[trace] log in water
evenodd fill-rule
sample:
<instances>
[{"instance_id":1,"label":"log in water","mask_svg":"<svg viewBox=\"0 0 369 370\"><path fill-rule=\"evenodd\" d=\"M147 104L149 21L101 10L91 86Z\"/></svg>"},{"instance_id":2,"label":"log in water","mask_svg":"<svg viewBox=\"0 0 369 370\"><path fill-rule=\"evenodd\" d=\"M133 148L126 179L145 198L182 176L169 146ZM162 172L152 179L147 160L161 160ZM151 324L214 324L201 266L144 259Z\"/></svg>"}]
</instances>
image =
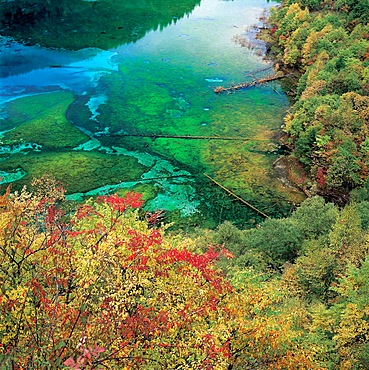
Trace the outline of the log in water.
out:
<instances>
[{"instance_id":1,"label":"log in water","mask_svg":"<svg viewBox=\"0 0 369 370\"><path fill-rule=\"evenodd\" d=\"M282 79L288 76L289 75L283 75L277 74L270 76L266 77L251 81L252 82L244 82L236 84L234 84L228 87L219 86L213 89L215 93L227 92L231 92L242 89L255 86L258 85L267 83L273 81L277 80Z\"/></svg>"}]
</instances>

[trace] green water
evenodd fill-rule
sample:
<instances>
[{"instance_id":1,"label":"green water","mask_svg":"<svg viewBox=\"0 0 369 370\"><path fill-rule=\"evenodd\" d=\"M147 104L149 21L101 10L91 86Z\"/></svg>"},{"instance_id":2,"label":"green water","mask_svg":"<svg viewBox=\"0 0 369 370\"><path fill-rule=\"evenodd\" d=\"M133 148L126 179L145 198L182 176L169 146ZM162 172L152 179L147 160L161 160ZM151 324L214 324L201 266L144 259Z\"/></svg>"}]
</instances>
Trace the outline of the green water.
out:
<instances>
[{"instance_id":1,"label":"green water","mask_svg":"<svg viewBox=\"0 0 369 370\"><path fill-rule=\"evenodd\" d=\"M281 184L271 166L278 156L278 147L275 138L289 103L277 83L217 96L212 89L217 86L247 81L273 73L272 69L251 73L271 66L263 58L265 45L255 41L252 48L247 47L254 39L254 25L258 25L260 14L274 4L260 0L244 0L226 1L213 0L172 2L167 0L124 2L104 0L88 2L75 0L60 8L43 8L38 0L39 10L30 26L21 22L12 28L7 24L2 33L18 41L3 38L1 75L2 97L1 123L0 172L4 184L13 181L16 188L28 183L33 178L48 173L60 179L65 185L70 199L80 200L86 197L109 192L124 193L128 188L144 193L146 209L165 209L168 218L184 226L198 225L213 227L227 219L243 227L252 226L264 218L208 179L205 174L270 216L282 216L288 213L291 203L301 199L300 195ZM175 136L197 136L205 139L183 139ZM244 138L244 140L221 140L222 137Z\"/></svg>"}]
</instances>

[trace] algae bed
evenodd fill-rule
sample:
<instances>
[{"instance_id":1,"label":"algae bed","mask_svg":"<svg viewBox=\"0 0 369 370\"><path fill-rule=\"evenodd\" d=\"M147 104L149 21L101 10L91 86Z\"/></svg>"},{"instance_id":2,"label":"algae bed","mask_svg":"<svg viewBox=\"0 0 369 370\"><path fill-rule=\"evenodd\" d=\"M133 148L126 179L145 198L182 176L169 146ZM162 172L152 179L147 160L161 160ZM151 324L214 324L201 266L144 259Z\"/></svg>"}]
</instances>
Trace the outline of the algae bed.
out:
<instances>
[{"instance_id":1,"label":"algae bed","mask_svg":"<svg viewBox=\"0 0 369 370\"><path fill-rule=\"evenodd\" d=\"M253 45L254 30L263 11L274 4L261 0L237 0L230 2L213 0L174 2L167 0L141 2L137 5L118 4L110 0L87 2L74 0L76 11L69 7L62 15L49 9L48 17L38 14L31 25L4 28L7 37L2 37L0 47L2 52L0 115L0 174L2 184L13 182L13 187L18 188L47 173L63 181L70 199L77 200L110 192L122 193L129 188L143 193L147 210L164 209L169 220L175 220L181 224L213 227L227 219L242 227L250 227L263 220L262 216L218 186L215 181L270 216L279 217L288 214L292 204L303 200L300 193L279 180L273 170L273 162L279 157L276 139L288 102L278 82L242 90L231 94L215 94L213 90L216 86L248 81L274 73L271 65L263 59L266 46L259 42ZM57 16L65 21L56 22Z\"/></svg>"}]
</instances>

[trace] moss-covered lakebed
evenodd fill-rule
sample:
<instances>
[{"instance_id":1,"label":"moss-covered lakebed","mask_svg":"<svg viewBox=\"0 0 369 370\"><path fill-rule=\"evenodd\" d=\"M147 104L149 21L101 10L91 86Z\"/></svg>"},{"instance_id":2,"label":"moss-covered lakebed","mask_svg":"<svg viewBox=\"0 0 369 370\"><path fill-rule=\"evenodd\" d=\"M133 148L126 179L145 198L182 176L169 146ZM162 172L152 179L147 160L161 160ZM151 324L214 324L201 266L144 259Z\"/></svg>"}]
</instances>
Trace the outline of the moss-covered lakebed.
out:
<instances>
[{"instance_id":1,"label":"moss-covered lakebed","mask_svg":"<svg viewBox=\"0 0 369 370\"><path fill-rule=\"evenodd\" d=\"M3 183L14 182L13 186L20 187L46 172L64 182L69 198L76 200L109 192L124 193L128 188L143 192L147 209L166 209L168 219L183 217L179 222L213 227L228 219L242 227L252 226L264 218L226 191L219 184L270 216L285 216L293 203L301 202L303 195L278 179L278 172L274 172L273 165L279 154L276 138L289 103L277 82L240 91L233 94L215 94L213 90L218 84L229 85L236 81L249 81L272 72L272 67L259 54L235 41L247 36L247 27L256 21L266 4L260 0L247 20L247 12L253 4L240 1L219 3L214 0L203 1L188 17L157 31L151 31L140 39L104 52L94 49L83 49L78 52L61 52L64 62L70 58L74 61L57 66L37 68L35 60L23 80L16 75L4 78L7 94L11 97L2 105L0 167ZM28 46L26 55L32 54L32 50L54 61L57 51ZM53 76L49 86L45 79ZM34 81L43 81L40 86Z\"/></svg>"}]
</instances>

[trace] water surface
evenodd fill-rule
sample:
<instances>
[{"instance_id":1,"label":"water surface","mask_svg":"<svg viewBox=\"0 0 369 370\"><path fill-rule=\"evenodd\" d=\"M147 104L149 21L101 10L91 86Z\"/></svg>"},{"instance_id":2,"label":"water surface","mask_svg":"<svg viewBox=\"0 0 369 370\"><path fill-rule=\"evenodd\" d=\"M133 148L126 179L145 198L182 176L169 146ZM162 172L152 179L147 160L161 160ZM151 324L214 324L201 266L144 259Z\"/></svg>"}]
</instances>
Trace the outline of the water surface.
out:
<instances>
[{"instance_id":1,"label":"water surface","mask_svg":"<svg viewBox=\"0 0 369 370\"><path fill-rule=\"evenodd\" d=\"M272 171L272 164L279 154L275 138L288 105L286 97L277 82L231 94L215 95L213 87L247 81L273 73L271 65L263 59L265 46L259 42L250 47L255 33L253 26L260 25L259 17L274 4L261 0L221 1L217 0L187 1L176 4L172 1L162 0L118 4L108 0L86 2L74 0L83 11L79 12L50 10L49 18L43 15L30 26L15 27L7 30L1 46L1 122L2 140L0 169L3 183L15 181L15 187L29 183L31 178L47 172L62 180L72 200L109 192L123 192L129 188L143 193L146 199L146 209L166 209L171 218L186 217L183 222L211 226L228 219L242 226L250 226L261 220L261 216L236 200L204 174L271 216L283 216L299 195L283 186ZM195 135L197 139L184 139ZM221 140L232 137L238 140Z\"/></svg>"}]
</instances>

